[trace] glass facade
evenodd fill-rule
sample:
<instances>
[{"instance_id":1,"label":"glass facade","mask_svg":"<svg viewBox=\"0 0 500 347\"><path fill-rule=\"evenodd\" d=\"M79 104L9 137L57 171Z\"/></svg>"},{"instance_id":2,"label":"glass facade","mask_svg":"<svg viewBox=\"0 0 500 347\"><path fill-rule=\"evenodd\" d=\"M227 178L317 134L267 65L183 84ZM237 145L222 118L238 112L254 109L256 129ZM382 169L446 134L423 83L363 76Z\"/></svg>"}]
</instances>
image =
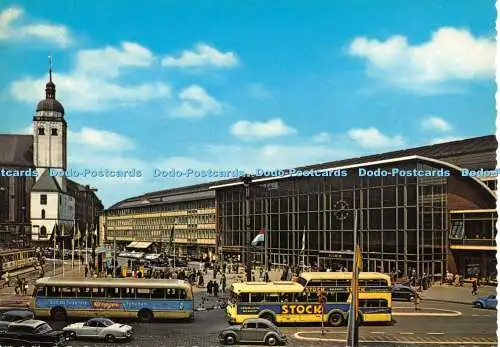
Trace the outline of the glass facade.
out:
<instances>
[{"instance_id":1,"label":"glass facade","mask_svg":"<svg viewBox=\"0 0 500 347\"><path fill-rule=\"evenodd\" d=\"M418 275L444 273L446 269L448 217L448 177L414 177L409 176L361 177L356 168L349 170L346 177L301 177L285 178L272 181L251 183L248 220L249 232L245 228L245 195L243 185L221 188L217 192L218 217L222 235L222 251L226 257L240 254L243 261L250 260L259 263L264 263L264 248L248 247L252 240L260 230L266 228L269 236L269 263L276 266L289 265L293 267L309 266L316 263L335 270L344 266L350 269L352 260L354 220L354 208L358 211L358 240L363 252L364 271L377 271L388 272L394 270L406 275L414 268ZM391 171L395 166L401 170L412 170L443 171L443 167L416 160L371 168ZM461 189L461 185L471 185L469 181L459 179L455 189Z\"/></svg>"}]
</instances>

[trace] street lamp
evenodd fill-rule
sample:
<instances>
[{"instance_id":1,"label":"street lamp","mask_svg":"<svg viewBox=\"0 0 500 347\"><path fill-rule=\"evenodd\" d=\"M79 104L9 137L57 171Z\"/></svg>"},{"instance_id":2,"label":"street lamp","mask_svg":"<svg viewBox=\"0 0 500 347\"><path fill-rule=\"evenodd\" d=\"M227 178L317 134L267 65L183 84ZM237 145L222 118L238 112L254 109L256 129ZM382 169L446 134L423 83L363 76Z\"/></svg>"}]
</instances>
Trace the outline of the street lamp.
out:
<instances>
[{"instance_id":1,"label":"street lamp","mask_svg":"<svg viewBox=\"0 0 500 347\"><path fill-rule=\"evenodd\" d=\"M247 280L248 282L252 281L252 269L250 256L251 252L251 243L250 226L251 222L250 217L250 206L249 202L250 196L250 185L252 181L252 177L248 174L245 175L240 178L243 182L245 195L245 210L244 208L245 223L246 247L247 251L246 262L246 268Z\"/></svg>"}]
</instances>

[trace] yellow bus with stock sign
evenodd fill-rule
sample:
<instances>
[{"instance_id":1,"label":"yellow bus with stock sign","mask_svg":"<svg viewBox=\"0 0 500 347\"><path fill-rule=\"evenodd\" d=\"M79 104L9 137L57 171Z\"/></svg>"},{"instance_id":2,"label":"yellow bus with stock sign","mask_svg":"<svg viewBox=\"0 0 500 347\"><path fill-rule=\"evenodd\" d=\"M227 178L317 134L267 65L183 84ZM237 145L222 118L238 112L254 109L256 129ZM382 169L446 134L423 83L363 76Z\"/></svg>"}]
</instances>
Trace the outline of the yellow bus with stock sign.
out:
<instances>
[{"instance_id":1,"label":"yellow bus with stock sign","mask_svg":"<svg viewBox=\"0 0 500 347\"><path fill-rule=\"evenodd\" d=\"M268 283L260 282L234 283L230 289L230 299L225 312L230 323L242 323L245 319L258 317L267 319L276 323L314 323L323 321L333 326L342 326L347 322L351 299L350 287L321 287L304 286L297 282L285 281ZM360 287L359 296L359 315L360 323L367 322L392 323L392 301L390 289L384 291L381 284L377 290L370 290L375 288ZM371 279L380 280L382 285L387 279L386 275L378 274ZM323 306L319 302L320 291L326 298L323 315ZM369 281L370 275L366 273L362 278ZM315 273L308 273L310 281ZM346 277L348 273L344 272L340 277ZM334 274L332 273L317 273L321 274ZM390 286L390 277L387 282Z\"/></svg>"}]
</instances>

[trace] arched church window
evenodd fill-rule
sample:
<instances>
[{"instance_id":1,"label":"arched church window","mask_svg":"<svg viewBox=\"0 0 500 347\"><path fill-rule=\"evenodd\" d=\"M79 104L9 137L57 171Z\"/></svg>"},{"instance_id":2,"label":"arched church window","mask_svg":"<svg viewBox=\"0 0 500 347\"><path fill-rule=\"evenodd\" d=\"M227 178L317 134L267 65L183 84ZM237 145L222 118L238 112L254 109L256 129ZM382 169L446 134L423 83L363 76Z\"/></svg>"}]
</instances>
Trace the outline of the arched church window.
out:
<instances>
[{"instance_id":1,"label":"arched church window","mask_svg":"<svg viewBox=\"0 0 500 347\"><path fill-rule=\"evenodd\" d=\"M46 238L47 236L47 231L45 226L42 226L40 229L40 237L42 238Z\"/></svg>"},{"instance_id":2,"label":"arched church window","mask_svg":"<svg viewBox=\"0 0 500 347\"><path fill-rule=\"evenodd\" d=\"M43 208L41 211L41 219L45 219L46 216L45 211Z\"/></svg>"},{"instance_id":3,"label":"arched church window","mask_svg":"<svg viewBox=\"0 0 500 347\"><path fill-rule=\"evenodd\" d=\"M39 127L38 130L38 135L44 135L45 134L44 129L43 127Z\"/></svg>"},{"instance_id":4,"label":"arched church window","mask_svg":"<svg viewBox=\"0 0 500 347\"><path fill-rule=\"evenodd\" d=\"M57 136L58 134L57 128L52 128L51 131L51 135L53 136Z\"/></svg>"}]
</instances>

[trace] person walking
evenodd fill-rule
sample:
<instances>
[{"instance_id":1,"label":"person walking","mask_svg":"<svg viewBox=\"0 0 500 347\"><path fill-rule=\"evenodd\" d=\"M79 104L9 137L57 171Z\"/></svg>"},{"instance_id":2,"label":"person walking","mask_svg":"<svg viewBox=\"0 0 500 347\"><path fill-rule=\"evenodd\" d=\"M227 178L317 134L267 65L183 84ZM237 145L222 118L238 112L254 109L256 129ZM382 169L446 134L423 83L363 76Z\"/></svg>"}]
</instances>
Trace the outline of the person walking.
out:
<instances>
[{"instance_id":1,"label":"person walking","mask_svg":"<svg viewBox=\"0 0 500 347\"><path fill-rule=\"evenodd\" d=\"M472 295L477 295L478 293L478 286L477 279L475 279L472 283Z\"/></svg>"},{"instance_id":2,"label":"person walking","mask_svg":"<svg viewBox=\"0 0 500 347\"><path fill-rule=\"evenodd\" d=\"M223 274L221 280L221 291L224 295L225 292L226 284L226 278L225 274Z\"/></svg>"},{"instance_id":3,"label":"person walking","mask_svg":"<svg viewBox=\"0 0 500 347\"><path fill-rule=\"evenodd\" d=\"M86 265L84 271L84 275L86 279L88 276L89 270L87 265Z\"/></svg>"},{"instance_id":4,"label":"person walking","mask_svg":"<svg viewBox=\"0 0 500 347\"><path fill-rule=\"evenodd\" d=\"M207 293L210 297L212 295L213 283L211 279L207 284Z\"/></svg>"},{"instance_id":5,"label":"person walking","mask_svg":"<svg viewBox=\"0 0 500 347\"><path fill-rule=\"evenodd\" d=\"M420 307L421 297L419 292L415 291L414 306L415 304L415 311L420 311Z\"/></svg>"},{"instance_id":6,"label":"person walking","mask_svg":"<svg viewBox=\"0 0 500 347\"><path fill-rule=\"evenodd\" d=\"M214 282L213 286L214 292L214 297L218 297L219 285L218 286L217 282Z\"/></svg>"}]
</instances>

